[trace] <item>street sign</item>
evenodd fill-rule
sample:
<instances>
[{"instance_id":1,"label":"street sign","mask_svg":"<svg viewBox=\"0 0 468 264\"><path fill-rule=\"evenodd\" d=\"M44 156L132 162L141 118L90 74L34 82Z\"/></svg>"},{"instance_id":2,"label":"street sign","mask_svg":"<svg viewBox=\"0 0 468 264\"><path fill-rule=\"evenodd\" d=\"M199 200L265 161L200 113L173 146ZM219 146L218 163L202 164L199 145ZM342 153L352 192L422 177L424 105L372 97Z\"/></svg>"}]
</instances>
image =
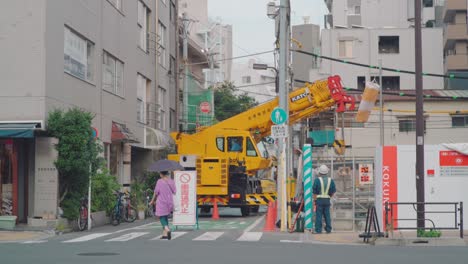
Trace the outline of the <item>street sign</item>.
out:
<instances>
[{"instance_id":1,"label":"street sign","mask_svg":"<svg viewBox=\"0 0 468 264\"><path fill-rule=\"evenodd\" d=\"M286 125L272 125L271 130L271 137L276 138L284 138L288 136L288 126Z\"/></svg>"},{"instance_id":2,"label":"street sign","mask_svg":"<svg viewBox=\"0 0 468 264\"><path fill-rule=\"evenodd\" d=\"M196 188L197 176L196 171L174 171L174 180L176 185L176 189L175 202L175 208L177 208L173 214L173 224L176 226L193 226L197 225L197 213Z\"/></svg>"},{"instance_id":3,"label":"street sign","mask_svg":"<svg viewBox=\"0 0 468 264\"><path fill-rule=\"evenodd\" d=\"M362 185L373 184L373 164L359 164L359 184Z\"/></svg>"},{"instance_id":4,"label":"street sign","mask_svg":"<svg viewBox=\"0 0 468 264\"><path fill-rule=\"evenodd\" d=\"M204 113L208 113L211 112L211 106L209 102L201 102L200 105L200 111Z\"/></svg>"},{"instance_id":5,"label":"street sign","mask_svg":"<svg viewBox=\"0 0 468 264\"><path fill-rule=\"evenodd\" d=\"M280 125L286 122L287 120L287 115L285 110L281 108L277 107L272 111L270 118L271 117L272 122L278 125Z\"/></svg>"}]
</instances>

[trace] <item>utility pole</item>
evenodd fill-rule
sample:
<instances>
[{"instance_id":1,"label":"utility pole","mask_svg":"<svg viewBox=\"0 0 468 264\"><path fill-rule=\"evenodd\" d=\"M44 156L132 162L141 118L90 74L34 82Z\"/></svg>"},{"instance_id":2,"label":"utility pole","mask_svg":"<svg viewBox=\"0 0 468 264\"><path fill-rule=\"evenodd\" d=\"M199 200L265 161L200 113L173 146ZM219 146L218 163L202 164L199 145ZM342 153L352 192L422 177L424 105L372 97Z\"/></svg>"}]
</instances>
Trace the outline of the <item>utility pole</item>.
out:
<instances>
[{"instance_id":1,"label":"utility pole","mask_svg":"<svg viewBox=\"0 0 468 264\"><path fill-rule=\"evenodd\" d=\"M288 20L290 9L289 4L289 0L281 0L279 8L279 86L279 106L289 115L287 82L288 65L289 37L288 33L289 31L289 20ZM286 146L290 136L281 139L279 146L280 151L278 171L278 179L277 183L279 183L278 201L280 204L279 208L281 208L281 231L287 231L287 205L286 184L288 168L287 169ZM286 121L286 125L289 125L289 117Z\"/></svg>"},{"instance_id":2,"label":"utility pole","mask_svg":"<svg viewBox=\"0 0 468 264\"><path fill-rule=\"evenodd\" d=\"M424 201L425 203L424 174L424 136L423 95L422 88L423 90L422 67L422 43L421 20L421 0L415 0L415 73L416 95L416 170L416 188L418 205L417 206L417 225L418 229L425 228L425 208Z\"/></svg>"},{"instance_id":3,"label":"utility pole","mask_svg":"<svg viewBox=\"0 0 468 264\"><path fill-rule=\"evenodd\" d=\"M384 123L383 104L383 92L382 73L382 60L381 58L377 61L379 61L379 78L380 92L379 96L380 110L380 144L383 148L384 144Z\"/></svg>"},{"instance_id":4,"label":"utility pole","mask_svg":"<svg viewBox=\"0 0 468 264\"><path fill-rule=\"evenodd\" d=\"M182 19L183 27L183 55L184 71L183 104L184 105L183 110L183 115L184 131L188 131L188 79L189 75L188 64L188 29L190 22L190 21L187 17L187 15L184 11Z\"/></svg>"}]
</instances>

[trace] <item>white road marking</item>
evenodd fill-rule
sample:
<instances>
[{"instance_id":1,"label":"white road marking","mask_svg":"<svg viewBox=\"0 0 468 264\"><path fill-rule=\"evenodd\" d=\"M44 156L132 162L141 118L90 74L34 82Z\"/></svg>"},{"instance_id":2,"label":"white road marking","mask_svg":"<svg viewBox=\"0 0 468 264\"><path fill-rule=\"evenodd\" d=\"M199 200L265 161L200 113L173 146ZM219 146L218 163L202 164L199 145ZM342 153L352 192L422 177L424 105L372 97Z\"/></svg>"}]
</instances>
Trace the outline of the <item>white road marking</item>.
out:
<instances>
[{"instance_id":1,"label":"white road marking","mask_svg":"<svg viewBox=\"0 0 468 264\"><path fill-rule=\"evenodd\" d=\"M238 238L237 241L259 241L263 234L262 232L244 232L241 237Z\"/></svg>"},{"instance_id":2,"label":"white road marking","mask_svg":"<svg viewBox=\"0 0 468 264\"><path fill-rule=\"evenodd\" d=\"M254 222L254 223L247 227L244 231L246 234L246 232L250 232L253 229L261 222L264 217L264 216L260 217Z\"/></svg>"},{"instance_id":3,"label":"white road marking","mask_svg":"<svg viewBox=\"0 0 468 264\"><path fill-rule=\"evenodd\" d=\"M95 234L91 234L80 237L73 239L61 242L64 243L72 243L88 241L101 237L106 236L112 234L110 233L93 233Z\"/></svg>"},{"instance_id":4,"label":"white road marking","mask_svg":"<svg viewBox=\"0 0 468 264\"><path fill-rule=\"evenodd\" d=\"M144 235L149 234L149 232L133 232L131 233L125 234L121 236L107 240L105 241L108 242L114 242L118 241L121 242L128 241L133 239Z\"/></svg>"},{"instance_id":5,"label":"white road marking","mask_svg":"<svg viewBox=\"0 0 468 264\"><path fill-rule=\"evenodd\" d=\"M244 221L240 222L240 225L242 225L246 223L247 222Z\"/></svg>"},{"instance_id":6,"label":"white road marking","mask_svg":"<svg viewBox=\"0 0 468 264\"><path fill-rule=\"evenodd\" d=\"M139 229L145 229L145 227L156 224L153 222L151 223L150 223L134 227L130 228L122 229L115 232L113 233L120 233L132 230Z\"/></svg>"},{"instance_id":7,"label":"white road marking","mask_svg":"<svg viewBox=\"0 0 468 264\"><path fill-rule=\"evenodd\" d=\"M186 234L188 233L186 232L172 232L171 235L171 240L173 240ZM161 240L162 235L156 237L152 239L149 240Z\"/></svg>"},{"instance_id":8,"label":"white road marking","mask_svg":"<svg viewBox=\"0 0 468 264\"><path fill-rule=\"evenodd\" d=\"M49 241L45 240L32 240L30 241L25 241L21 243L24 244L32 244L41 243L45 243Z\"/></svg>"},{"instance_id":9,"label":"white road marking","mask_svg":"<svg viewBox=\"0 0 468 264\"><path fill-rule=\"evenodd\" d=\"M231 225L237 223L234 221L230 221L232 222L228 222L227 225Z\"/></svg>"},{"instance_id":10,"label":"white road marking","mask_svg":"<svg viewBox=\"0 0 468 264\"><path fill-rule=\"evenodd\" d=\"M195 238L192 240L199 241L208 241L215 240L220 237L220 236L224 234L224 232L207 232L201 235L196 238Z\"/></svg>"},{"instance_id":11,"label":"white road marking","mask_svg":"<svg viewBox=\"0 0 468 264\"><path fill-rule=\"evenodd\" d=\"M303 243L303 241L293 240L280 240L280 242L287 243Z\"/></svg>"}]
</instances>

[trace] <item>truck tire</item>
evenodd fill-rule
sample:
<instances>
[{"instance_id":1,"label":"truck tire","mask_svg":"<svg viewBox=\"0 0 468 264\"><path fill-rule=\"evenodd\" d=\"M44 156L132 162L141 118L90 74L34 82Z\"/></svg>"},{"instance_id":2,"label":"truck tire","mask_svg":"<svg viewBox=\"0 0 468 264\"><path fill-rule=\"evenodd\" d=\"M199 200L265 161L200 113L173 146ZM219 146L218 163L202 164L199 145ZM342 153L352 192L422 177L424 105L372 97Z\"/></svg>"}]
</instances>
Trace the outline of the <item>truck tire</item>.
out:
<instances>
[{"instance_id":1,"label":"truck tire","mask_svg":"<svg viewBox=\"0 0 468 264\"><path fill-rule=\"evenodd\" d=\"M241 209L241 213L243 217L251 215L250 214L250 207L248 206L243 206L239 209Z\"/></svg>"},{"instance_id":2,"label":"truck tire","mask_svg":"<svg viewBox=\"0 0 468 264\"><path fill-rule=\"evenodd\" d=\"M253 213L258 213L259 211L259 207L257 204L256 206L252 206L250 211Z\"/></svg>"}]
</instances>

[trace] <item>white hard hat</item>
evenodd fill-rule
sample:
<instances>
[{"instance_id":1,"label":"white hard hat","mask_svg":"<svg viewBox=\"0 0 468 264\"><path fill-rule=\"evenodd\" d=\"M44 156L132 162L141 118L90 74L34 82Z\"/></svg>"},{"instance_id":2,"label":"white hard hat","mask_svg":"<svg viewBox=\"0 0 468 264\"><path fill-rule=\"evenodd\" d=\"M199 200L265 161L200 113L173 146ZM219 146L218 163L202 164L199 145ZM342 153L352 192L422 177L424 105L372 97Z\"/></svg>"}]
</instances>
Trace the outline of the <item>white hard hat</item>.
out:
<instances>
[{"instance_id":1,"label":"white hard hat","mask_svg":"<svg viewBox=\"0 0 468 264\"><path fill-rule=\"evenodd\" d=\"M318 173L324 175L328 174L329 172L329 168L325 165L321 165L318 170Z\"/></svg>"}]
</instances>

